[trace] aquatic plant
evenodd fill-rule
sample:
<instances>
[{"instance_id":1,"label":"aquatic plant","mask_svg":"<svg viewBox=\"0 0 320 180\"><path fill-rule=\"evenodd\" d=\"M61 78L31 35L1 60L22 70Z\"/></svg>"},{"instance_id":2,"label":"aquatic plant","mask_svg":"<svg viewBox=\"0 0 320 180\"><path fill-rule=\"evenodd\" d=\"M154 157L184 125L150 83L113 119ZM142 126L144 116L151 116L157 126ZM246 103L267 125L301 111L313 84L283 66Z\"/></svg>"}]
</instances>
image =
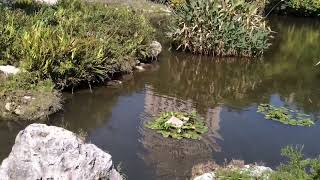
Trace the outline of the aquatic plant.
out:
<instances>
[{"instance_id":1,"label":"aquatic plant","mask_svg":"<svg viewBox=\"0 0 320 180\"><path fill-rule=\"evenodd\" d=\"M172 23L169 27L168 35L172 42L172 44L177 50L190 51L194 53L204 54L216 56L255 56L260 55L271 45L268 41L271 36L271 30L266 24L265 19L259 15L259 8L256 3L248 3L243 0L187 0L183 5L175 10L172 19Z\"/></svg>"},{"instance_id":2,"label":"aquatic plant","mask_svg":"<svg viewBox=\"0 0 320 180\"><path fill-rule=\"evenodd\" d=\"M140 53L151 41L153 37L153 29L147 20L141 15L126 7L113 8L100 3L87 2L79 0L61 0L57 5L51 6L39 5L31 11L25 9L32 7L33 2L29 5L13 4L12 7L0 7L0 36L1 46L0 59L2 64L16 64L27 71L36 73L39 78L44 79L50 78L55 84L57 88L75 87L82 83L89 84L106 80L111 78L113 74L117 73L130 72L136 61Z\"/></svg>"},{"instance_id":3,"label":"aquatic plant","mask_svg":"<svg viewBox=\"0 0 320 180\"><path fill-rule=\"evenodd\" d=\"M159 117L152 121L146 124L146 127L155 130L159 133L164 137L169 137L177 139L187 138L194 139L201 139L201 135L207 132L209 130L208 129L205 125L201 117L194 112L193 113L173 112L163 112ZM175 117L184 123L179 127L178 127L168 122L172 117Z\"/></svg>"},{"instance_id":4,"label":"aquatic plant","mask_svg":"<svg viewBox=\"0 0 320 180\"><path fill-rule=\"evenodd\" d=\"M309 116L309 115L301 113L295 110L291 110L284 107L277 108L269 104L260 104L258 107L258 112L265 114L265 118L271 120L277 121L287 125L298 126L310 126L314 125L314 120L313 122Z\"/></svg>"}]
</instances>

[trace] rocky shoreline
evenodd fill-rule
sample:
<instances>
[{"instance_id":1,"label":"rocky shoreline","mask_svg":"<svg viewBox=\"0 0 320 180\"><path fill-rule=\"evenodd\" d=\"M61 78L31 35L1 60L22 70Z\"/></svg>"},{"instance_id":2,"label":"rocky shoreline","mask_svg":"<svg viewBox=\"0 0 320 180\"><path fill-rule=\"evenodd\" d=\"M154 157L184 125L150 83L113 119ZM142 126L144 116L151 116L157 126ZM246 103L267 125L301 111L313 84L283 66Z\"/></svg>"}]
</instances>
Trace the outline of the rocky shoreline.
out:
<instances>
[{"instance_id":1,"label":"rocky shoreline","mask_svg":"<svg viewBox=\"0 0 320 180\"><path fill-rule=\"evenodd\" d=\"M225 172L227 174L234 173L232 172L249 175L250 179L255 179L268 180L270 175L273 171L270 167L268 167L256 164L244 164L244 161L238 160L232 160L230 163L225 166L220 166L215 163L210 161L206 163L203 164L199 164L193 167L192 172L192 179L195 180L210 180L221 179L221 175L220 176L221 172ZM223 177L222 179L226 179L226 177Z\"/></svg>"}]
</instances>

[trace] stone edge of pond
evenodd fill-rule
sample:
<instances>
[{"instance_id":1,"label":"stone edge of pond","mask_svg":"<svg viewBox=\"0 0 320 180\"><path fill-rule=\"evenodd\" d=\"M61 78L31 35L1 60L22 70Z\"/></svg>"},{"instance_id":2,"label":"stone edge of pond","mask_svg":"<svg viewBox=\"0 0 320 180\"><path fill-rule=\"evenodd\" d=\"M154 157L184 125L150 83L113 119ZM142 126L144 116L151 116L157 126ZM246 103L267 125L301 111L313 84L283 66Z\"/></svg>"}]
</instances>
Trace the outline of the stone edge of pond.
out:
<instances>
[{"instance_id":1,"label":"stone edge of pond","mask_svg":"<svg viewBox=\"0 0 320 180\"><path fill-rule=\"evenodd\" d=\"M192 172L192 180L212 180L216 179L216 175L219 170L232 172L233 171L237 171L241 172L248 173L249 176L254 179L268 179L270 173L274 172L273 171L270 167L254 164L248 164L244 165L244 162L239 160L232 160L227 166L223 167L209 161L208 163L200 164L197 165L193 167Z\"/></svg>"}]
</instances>

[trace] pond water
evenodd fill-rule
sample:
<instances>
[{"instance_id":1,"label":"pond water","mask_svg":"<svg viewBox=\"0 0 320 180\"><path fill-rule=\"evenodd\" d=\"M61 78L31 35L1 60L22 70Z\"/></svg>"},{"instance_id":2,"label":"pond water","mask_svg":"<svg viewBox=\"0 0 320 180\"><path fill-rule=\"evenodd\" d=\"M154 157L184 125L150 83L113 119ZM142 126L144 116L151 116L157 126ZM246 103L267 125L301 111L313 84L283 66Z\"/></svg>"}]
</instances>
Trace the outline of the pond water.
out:
<instances>
[{"instance_id":1,"label":"pond water","mask_svg":"<svg viewBox=\"0 0 320 180\"><path fill-rule=\"evenodd\" d=\"M232 159L243 159L246 163L263 162L268 166L275 167L285 160L280 155L280 149L286 145L295 144L304 145L304 152L307 157L313 157L320 154L320 144L317 139L320 135L320 122L312 127L295 127L283 125L273 121L265 120L263 115L256 112L259 103L270 103L277 106L286 106L311 115L315 120L320 119L320 67L313 66L320 60L320 23L314 20L302 19L280 18L271 18L273 28L276 32L272 48L261 58L252 60L235 58L213 58L173 52L166 50L161 55L159 63L149 66L148 71L136 73L132 76L127 76L122 87L103 87L95 88L91 94L89 90L80 91L73 94L65 94L65 110L50 117L49 124L63 126L75 132L82 130L88 132L88 140L111 154L116 165L121 163L122 170L130 180L153 179L185 179L190 177L192 166L199 163L213 160L221 164ZM185 140L176 141L164 138L152 131L144 128L143 124L161 112L166 111L193 111L197 111L205 118L210 131L201 141ZM0 122L0 161L8 155L18 131L24 128L27 124L20 122Z\"/></svg>"}]
</instances>

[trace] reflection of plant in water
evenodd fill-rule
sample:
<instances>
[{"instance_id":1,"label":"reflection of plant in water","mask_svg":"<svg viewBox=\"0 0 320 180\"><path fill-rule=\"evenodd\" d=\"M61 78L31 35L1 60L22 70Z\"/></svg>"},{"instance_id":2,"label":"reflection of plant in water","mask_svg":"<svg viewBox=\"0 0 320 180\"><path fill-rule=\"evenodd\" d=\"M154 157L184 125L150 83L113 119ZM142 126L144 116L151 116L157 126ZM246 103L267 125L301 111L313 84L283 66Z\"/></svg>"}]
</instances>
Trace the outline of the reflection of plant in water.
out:
<instances>
[{"instance_id":1,"label":"reflection of plant in water","mask_svg":"<svg viewBox=\"0 0 320 180\"><path fill-rule=\"evenodd\" d=\"M208 130L203 121L195 112L191 113L173 112L165 112L160 115L160 117L151 122L149 122L146 126L151 129L158 130L156 131L164 136L162 137L171 137L177 139L187 138L196 139L200 139L202 134L206 133ZM169 122L170 118L174 118L172 117L178 118L176 119L182 123L180 127L178 127Z\"/></svg>"},{"instance_id":2,"label":"reflection of plant in water","mask_svg":"<svg viewBox=\"0 0 320 180\"><path fill-rule=\"evenodd\" d=\"M295 23L291 23L291 19L285 18L283 21L273 20L274 28L280 33L278 33L271 51L266 53L262 61L255 59L250 62L246 59L228 58L211 58L203 56L183 55L179 54L176 56L171 57L169 61L165 61L157 77L162 79L156 79L152 85L157 93L164 94L187 100L193 100L197 106L199 112L220 103L229 104L236 107L246 107L254 103L267 103L271 95L278 93L282 101L286 103L294 104L299 108L305 109L306 112L317 112L320 107L319 91L320 85L319 70L313 66L320 60L314 57L320 57L320 32L317 23L308 24L307 20L299 21L294 18Z\"/></svg>"},{"instance_id":3,"label":"reflection of plant in water","mask_svg":"<svg viewBox=\"0 0 320 180\"><path fill-rule=\"evenodd\" d=\"M310 126L314 125L314 123L309 116L309 115L301 113L295 110L291 110L284 107L277 108L269 104L260 104L258 107L258 112L265 114L265 118L271 120L277 121L287 125L300 126Z\"/></svg>"}]
</instances>

